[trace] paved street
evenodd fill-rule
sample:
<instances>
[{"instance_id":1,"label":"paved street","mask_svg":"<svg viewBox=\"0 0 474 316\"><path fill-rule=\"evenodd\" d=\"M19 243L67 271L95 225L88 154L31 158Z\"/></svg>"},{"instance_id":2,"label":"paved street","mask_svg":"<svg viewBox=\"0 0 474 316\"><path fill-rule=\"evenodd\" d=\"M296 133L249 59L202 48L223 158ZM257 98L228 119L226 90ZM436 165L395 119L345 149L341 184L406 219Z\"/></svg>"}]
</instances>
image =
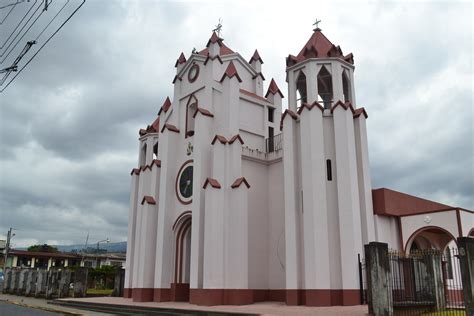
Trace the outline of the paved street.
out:
<instances>
[{"instance_id":1,"label":"paved street","mask_svg":"<svg viewBox=\"0 0 474 316\"><path fill-rule=\"evenodd\" d=\"M21 306L13 304L6 302L0 302L0 316L56 316L60 314L40 310Z\"/></svg>"}]
</instances>

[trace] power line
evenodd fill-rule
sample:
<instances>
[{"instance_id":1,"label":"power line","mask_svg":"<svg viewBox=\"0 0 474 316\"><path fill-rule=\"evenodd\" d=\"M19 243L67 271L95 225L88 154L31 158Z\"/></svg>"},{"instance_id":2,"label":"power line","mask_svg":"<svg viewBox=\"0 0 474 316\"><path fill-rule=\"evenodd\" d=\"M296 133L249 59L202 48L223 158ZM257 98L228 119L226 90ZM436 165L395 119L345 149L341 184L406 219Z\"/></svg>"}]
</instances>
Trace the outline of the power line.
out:
<instances>
[{"instance_id":1,"label":"power line","mask_svg":"<svg viewBox=\"0 0 474 316\"><path fill-rule=\"evenodd\" d=\"M58 33L61 29L76 13L83 5L86 1L87 0L83 0L82 2L68 17L59 27L45 42L36 52L27 62L15 75L6 85L6 86L1 89L0 92L1 94L18 76L28 65L37 55L50 40Z\"/></svg>"},{"instance_id":2,"label":"power line","mask_svg":"<svg viewBox=\"0 0 474 316\"><path fill-rule=\"evenodd\" d=\"M0 53L0 57L4 57L3 56L5 53L10 47L17 38L21 33L26 26L27 26L30 21L35 15L41 6L42 4L41 2L40 4L29 18L26 22L21 28L20 30L9 44L5 49L5 50L1 55ZM42 13L41 11L40 16ZM44 0L43 1L44 3Z\"/></svg>"},{"instance_id":3,"label":"power line","mask_svg":"<svg viewBox=\"0 0 474 316\"><path fill-rule=\"evenodd\" d=\"M13 31L6 40L0 47L0 49L4 49L3 48L7 42L8 42L12 35L16 32L17 28L18 28L29 13L37 2L39 0L35 0L35 1L30 8L23 17Z\"/></svg>"},{"instance_id":4,"label":"power line","mask_svg":"<svg viewBox=\"0 0 474 316\"><path fill-rule=\"evenodd\" d=\"M71 0L67 0L66 2L57 13L51 20L43 29L36 38L35 41L39 40L38 39L49 26L56 18L62 11L70 1ZM52 3L52 0L51 1L50 3Z\"/></svg>"},{"instance_id":5,"label":"power line","mask_svg":"<svg viewBox=\"0 0 474 316\"><path fill-rule=\"evenodd\" d=\"M3 84L11 73L11 72L15 71L16 73L18 65L18 64L21 60L36 42L37 41L28 41L24 48L23 49L13 63L12 66L6 68L0 71L0 73L7 72L4 76L0 81L0 86L3 85Z\"/></svg>"},{"instance_id":6,"label":"power line","mask_svg":"<svg viewBox=\"0 0 474 316\"><path fill-rule=\"evenodd\" d=\"M31 28L41 16L45 11L43 9L33 22L23 34L20 39L19 39L8 53L0 62L1 65L16 47L18 44L28 32ZM36 14L37 10L41 7L41 3L40 5L37 9L33 15ZM21 33L21 29L20 31L15 38ZM1 57L5 54L0 54L0 58ZM10 44L7 48L7 49L10 47L11 43ZM29 21L25 25L25 26L27 25ZM51 1L52 3L52 0Z\"/></svg>"},{"instance_id":7,"label":"power line","mask_svg":"<svg viewBox=\"0 0 474 316\"><path fill-rule=\"evenodd\" d=\"M16 4L17 4L19 3L15 3L15 5L14 3L10 10L3 19L0 23L0 25L4 23L4 22L8 17L16 6Z\"/></svg>"},{"instance_id":8,"label":"power line","mask_svg":"<svg viewBox=\"0 0 474 316\"><path fill-rule=\"evenodd\" d=\"M0 9L3 9L8 7L13 6L13 7L20 3L24 2L26 0L20 0L22 1L17 1L17 2L6 5L0 7Z\"/></svg>"}]
</instances>

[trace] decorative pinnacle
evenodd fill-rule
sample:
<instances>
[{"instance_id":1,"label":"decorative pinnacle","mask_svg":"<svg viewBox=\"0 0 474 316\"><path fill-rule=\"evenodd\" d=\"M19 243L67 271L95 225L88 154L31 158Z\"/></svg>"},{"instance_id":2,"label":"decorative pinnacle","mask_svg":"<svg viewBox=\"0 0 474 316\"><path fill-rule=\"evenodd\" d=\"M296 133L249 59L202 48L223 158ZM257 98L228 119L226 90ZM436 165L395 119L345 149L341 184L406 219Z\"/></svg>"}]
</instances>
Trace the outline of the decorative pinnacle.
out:
<instances>
[{"instance_id":1,"label":"decorative pinnacle","mask_svg":"<svg viewBox=\"0 0 474 316\"><path fill-rule=\"evenodd\" d=\"M220 34L222 30L222 20L220 17L218 23L212 31L217 33L217 35L220 39Z\"/></svg>"}]
</instances>

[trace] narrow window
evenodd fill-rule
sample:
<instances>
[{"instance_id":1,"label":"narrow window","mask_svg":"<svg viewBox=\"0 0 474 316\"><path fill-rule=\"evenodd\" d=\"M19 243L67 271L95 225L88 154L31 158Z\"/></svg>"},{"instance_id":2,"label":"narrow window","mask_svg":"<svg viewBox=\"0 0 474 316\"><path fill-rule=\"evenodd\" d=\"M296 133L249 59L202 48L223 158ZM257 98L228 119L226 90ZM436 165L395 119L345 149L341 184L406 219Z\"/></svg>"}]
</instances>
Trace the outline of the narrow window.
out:
<instances>
[{"instance_id":1,"label":"narrow window","mask_svg":"<svg viewBox=\"0 0 474 316\"><path fill-rule=\"evenodd\" d=\"M296 99L297 107L300 107L303 103L307 103L307 94L306 81L306 77L304 73L300 72L297 79L296 86L296 93L297 101Z\"/></svg>"},{"instance_id":2,"label":"narrow window","mask_svg":"<svg viewBox=\"0 0 474 316\"><path fill-rule=\"evenodd\" d=\"M188 101L186 107L186 130L185 137L192 136L194 135L194 120L195 122L194 115L198 106L198 102L197 98L193 95L192 94Z\"/></svg>"},{"instance_id":3,"label":"narrow window","mask_svg":"<svg viewBox=\"0 0 474 316\"><path fill-rule=\"evenodd\" d=\"M142 148L140 153L140 157L139 162L140 166L144 166L146 165L146 161L147 147L146 143L145 143Z\"/></svg>"},{"instance_id":4,"label":"narrow window","mask_svg":"<svg viewBox=\"0 0 474 316\"><path fill-rule=\"evenodd\" d=\"M274 150L274 129L273 127L269 127L268 130L268 135L267 152L273 152Z\"/></svg>"},{"instance_id":5,"label":"narrow window","mask_svg":"<svg viewBox=\"0 0 474 316\"><path fill-rule=\"evenodd\" d=\"M276 109L269 107L268 108L268 121L270 122L274 122L274 110Z\"/></svg>"},{"instance_id":6,"label":"narrow window","mask_svg":"<svg viewBox=\"0 0 474 316\"><path fill-rule=\"evenodd\" d=\"M350 81L347 74L345 69L342 74L343 93L345 102L351 102L351 90Z\"/></svg>"},{"instance_id":7,"label":"narrow window","mask_svg":"<svg viewBox=\"0 0 474 316\"><path fill-rule=\"evenodd\" d=\"M153 148L153 159L157 159L158 157L157 158L158 148L158 143L156 143Z\"/></svg>"},{"instance_id":8,"label":"narrow window","mask_svg":"<svg viewBox=\"0 0 474 316\"><path fill-rule=\"evenodd\" d=\"M332 171L331 160L329 159L326 160L327 170L327 179L328 181L332 181Z\"/></svg>"},{"instance_id":9,"label":"narrow window","mask_svg":"<svg viewBox=\"0 0 474 316\"><path fill-rule=\"evenodd\" d=\"M333 94L332 77L328 70L327 70L325 66L322 66L320 71L319 72L317 77L318 85L318 101L322 101L325 109L330 109L333 98Z\"/></svg>"}]
</instances>

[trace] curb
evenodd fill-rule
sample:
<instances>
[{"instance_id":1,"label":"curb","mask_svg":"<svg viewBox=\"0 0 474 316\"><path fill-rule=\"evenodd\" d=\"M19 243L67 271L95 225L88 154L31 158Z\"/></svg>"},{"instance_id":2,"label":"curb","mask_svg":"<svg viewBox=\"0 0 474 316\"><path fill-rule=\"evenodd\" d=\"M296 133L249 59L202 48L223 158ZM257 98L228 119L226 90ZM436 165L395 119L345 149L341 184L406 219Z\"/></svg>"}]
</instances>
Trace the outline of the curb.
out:
<instances>
[{"instance_id":1,"label":"curb","mask_svg":"<svg viewBox=\"0 0 474 316\"><path fill-rule=\"evenodd\" d=\"M41 310L49 312L59 313L64 315L79 316L87 316L84 314L76 313L57 309L39 306L27 304L21 302L13 301L6 299L5 299L0 300L0 301L19 306Z\"/></svg>"}]
</instances>

